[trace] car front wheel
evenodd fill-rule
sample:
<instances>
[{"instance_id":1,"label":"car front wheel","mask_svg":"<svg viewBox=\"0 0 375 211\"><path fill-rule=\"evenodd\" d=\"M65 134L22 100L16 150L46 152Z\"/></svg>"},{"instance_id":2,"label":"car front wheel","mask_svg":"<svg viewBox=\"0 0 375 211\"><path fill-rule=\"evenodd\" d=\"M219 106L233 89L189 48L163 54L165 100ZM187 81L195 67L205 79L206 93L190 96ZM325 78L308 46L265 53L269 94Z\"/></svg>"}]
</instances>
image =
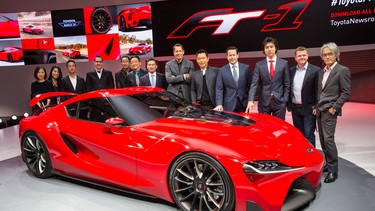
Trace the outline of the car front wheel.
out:
<instances>
[{"instance_id":1,"label":"car front wheel","mask_svg":"<svg viewBox=\"0 0 375 211\"><path fill-rule=\"evenodd\" d=\"M205 211L231 211L234 207L235 196L233 184L228 174L221 164L213 158L203 153L193 152L184 155L178 158L172 165L169 175L169 186L171 194L173 197L175 202L181 209L186 211L190 210Z\"/></svg>"},{"instance_id":2,"label":"car front wheel","mask_svg":"<svg viewBox=\"0 0 375 211\"><path fill-rule=\"evenodd\" d=\"M48 150L45 144L40 136L34 132L28 132L23 136L22 143L22 156L28 168L36 177L41 178L47 178L51 176L52 165L50 159Z\"/></svg>"}]
</instances>

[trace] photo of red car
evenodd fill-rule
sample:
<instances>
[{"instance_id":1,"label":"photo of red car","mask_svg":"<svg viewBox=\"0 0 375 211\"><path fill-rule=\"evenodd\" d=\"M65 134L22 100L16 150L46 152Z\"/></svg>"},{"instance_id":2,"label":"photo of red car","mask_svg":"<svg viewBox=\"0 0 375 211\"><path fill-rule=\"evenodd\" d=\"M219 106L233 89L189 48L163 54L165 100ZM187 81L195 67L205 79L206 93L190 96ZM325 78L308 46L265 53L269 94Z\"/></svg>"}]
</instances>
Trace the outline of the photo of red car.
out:
<instances>
[{"instance_id":1,"label":"photo of red car","mask_svg":"<svg viewBox=\"0 0 375 211\"><path fill-rule=\"evenodd\" d=\"M0 60L11 62L14 62L19 61L23 59L23 52L21 48L17 47L5 47L4 49L0 51Z\"/></svg>"},{"instance_id":2,"label":"photo of red car","mask_svg":"<svg viewBox=\"0 0 375 211\"><path fill-rule=\"evenodd\" d=\"M26 33L35 34L41 34L45 31L40 27L37 27L33 25L27 25L23 27L22 26L22 31Z\"/></svg>"},{"instance_id":3,"label":"photo of red car","mask_svg":"<svg viewBox=\"0 0 375 211\"><path fill-rule=\"evenodd\" d=\"M84 18L86 34L105 34L110 30L113 25L112 21L112 16L108 8L106 7L98 7L96 8L84 8Z\"/></svg>"},{"instance_id":4,"label":"photo of red car","mask_svg":"<svg viewBox=\"0 0 375 211\"><path fill-rule=\"evenodd\" d=\"M9 17L5 14L0 14L0 38L5 38L20 37L19 24L17 19L16 18L18 16L14 15L15 18L14 19L13 19Z\"/></svg>"},{"instance_id":5,"label":"photo of red car","mask_svg":"<svg viewBox=\"0 0 375 211\"><path fill-rule=\"evenodd\" d=\"M248 210L295 210L315 199L315 195L320 186L324 160L322 154L310 144L296 128L284 121L269 115L255 113L251 114L222 112L202 109L175 95L160 88L142 87L130 87L132 88L99 90L79 95L63 92L53 92L40 95L31 100L30 106L34 106L38 101L56 96L76 95L60 104L36 111L33 115L22 119L19 126L21 156L31 174L39 178L47 178L53 175L65 176L98 185L131 191L139 194L153 196L177 204L181 210L217 211Z\"/></svg>"},{"instance_id":6,"label":"photo of red car","mask_svg":"<svg viewBox=\"0 0 375 211\"><path fill-rule=\"evenodd\" d=\"M145 54L149 52L151 52L151 48L152 48L149 44L145 43L140 43L135 46L129 48L129 52L127 53L132 54Z\"/></svg>"},{"instance_id":7,"label":"photo of red car","mask_svg":"<svg viewBox=\"0 0 375 211\"><path fill-rule=\"evenodd\" d=\"M77 58L81 56L81 54L79 50L72 49L69 49L62 51L63 56L65 56L71 58Z\"/></svg>"},{"instance_id":8,"label":"photo of red car","mask_svg":"<svg viewBox=\"0 0 375 211\"><path fill-rule=\"evenodd\" d=\"M152 24L151 7L148 5L144 5L137 8L126 8L121 11L118 15L117 20L118 18L118 25L119 31L126 31L132 29L136 27L145 26L147 30L152 28Z\"/></svg>"}]
</instances>

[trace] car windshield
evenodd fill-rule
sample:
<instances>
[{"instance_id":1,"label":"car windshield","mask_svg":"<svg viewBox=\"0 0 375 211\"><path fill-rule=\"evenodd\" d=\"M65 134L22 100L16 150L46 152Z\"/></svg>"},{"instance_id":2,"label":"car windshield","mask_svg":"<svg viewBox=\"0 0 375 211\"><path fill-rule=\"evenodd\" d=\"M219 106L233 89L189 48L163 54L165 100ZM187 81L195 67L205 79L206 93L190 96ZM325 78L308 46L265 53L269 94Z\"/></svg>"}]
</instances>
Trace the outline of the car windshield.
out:
<instances>
[{"instance_id":1,"label":"car windshield","mask_svg":"<svg viewBox=\"0 0 375 211\"><path fill-rule=\"evenodd\" d=\"M205 110L195 106L189 102L167 91L162 91L158 92L146 93L141 94L110 97L109 99L115 110L119 113L121 118L123 118L128 125L132 125L139 124L163 118L179 118L190 119L200 121L205 121L228 124L246 126L254 124L254 121L239 115L232 114L210 110Z\"/></svg>"}]
</instances>

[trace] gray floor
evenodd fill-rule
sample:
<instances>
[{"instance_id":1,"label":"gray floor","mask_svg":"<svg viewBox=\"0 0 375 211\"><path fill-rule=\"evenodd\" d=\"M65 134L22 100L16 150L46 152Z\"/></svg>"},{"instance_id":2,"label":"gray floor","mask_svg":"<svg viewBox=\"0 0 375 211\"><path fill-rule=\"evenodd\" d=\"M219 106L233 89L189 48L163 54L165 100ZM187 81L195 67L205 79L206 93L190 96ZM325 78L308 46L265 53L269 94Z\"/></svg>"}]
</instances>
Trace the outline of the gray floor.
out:
<instances>
[{"instance_id":1,"label":"gray floor","mask_svg":"<svg viewBox=\"0 0 375 211\"><path fill-rule=\"evenodd\" d=\"M144 211L179 210L173 205L161 200L144 198L92 186L58 177L47 179L38 179L32 176L20 157L18 134L18 126L0 130L0 210L29 210L65 210L109 210ZM339 178L335 183L327 184L323 183L316 199L304 210L311 211L350 211L354 210L367 211L375 211L375 158L375 143L373 139L375 135L375 105L369 104L347 103L344 108L344 116L339 119L336 134L336 140L339 152ZM286 121L291 122L289 113Z\"/></svg>"}]
</instances>

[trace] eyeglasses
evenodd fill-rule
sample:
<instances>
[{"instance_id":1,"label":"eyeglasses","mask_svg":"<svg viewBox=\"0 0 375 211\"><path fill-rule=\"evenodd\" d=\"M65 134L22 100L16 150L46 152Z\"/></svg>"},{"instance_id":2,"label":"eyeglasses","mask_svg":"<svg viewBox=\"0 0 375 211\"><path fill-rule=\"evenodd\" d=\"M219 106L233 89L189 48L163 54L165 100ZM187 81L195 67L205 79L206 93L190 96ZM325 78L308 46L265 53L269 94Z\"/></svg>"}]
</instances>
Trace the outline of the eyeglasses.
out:
<instances>
[{"instance_id":1,"label":"eyeglasses","mask_svg":"<svg viewBox=\"0 0 375 211\"><path fill-rule=\"evenodd\" d=\"M328 53L326 53L322 54L322 57L328 57L326 56L331 57L335 54L332 52Z\"/></svg>"}]
</instances>

